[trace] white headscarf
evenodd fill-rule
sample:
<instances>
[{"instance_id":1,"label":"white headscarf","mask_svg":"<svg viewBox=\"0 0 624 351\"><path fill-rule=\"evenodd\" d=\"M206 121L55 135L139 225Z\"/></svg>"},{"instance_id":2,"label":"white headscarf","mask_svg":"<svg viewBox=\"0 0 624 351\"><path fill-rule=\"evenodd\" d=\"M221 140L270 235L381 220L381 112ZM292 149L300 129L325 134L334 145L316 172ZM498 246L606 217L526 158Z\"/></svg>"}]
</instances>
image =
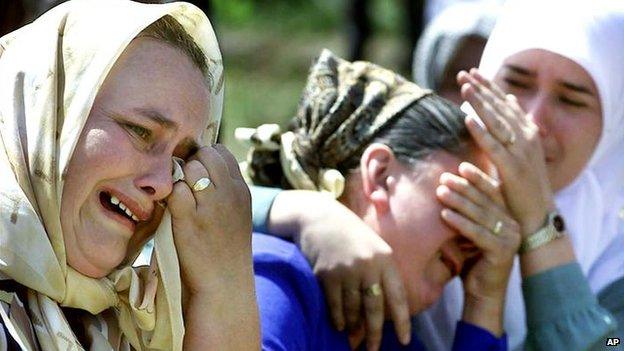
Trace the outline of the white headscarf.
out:
<instances>
[{"instance_id":1,"label":"white headscarf","mask_svg":"<svg viewBox=\"0 0 624 351\"><path fill-rule=\"evenodd\" d=\"M597 87L603 113L603 130L598 144L587 166L570 185L556 194L556 203L565 219L578 261L587 277L594 294L624 275L624 221L621 216L624 202L624 2L609 0L509 0L490 37L483 54L480 69L485 77L492 79L498 71L507 57L527 49L544 49L569 58L584 68L593 79ZM441 301L417 322L433 336L421 335L431 345L448 348L452 339L446 331L438 334L437 330L454 329L454 323L461 318L461 308L457 306L458 301L463 301L460 283L447 285ZM509 284L505 314L505 329L508 333L510 349L520 348L526 334L525 318L519 267L517 259Z\"/></svg>"},{"instance_id":2,"label":"white headscarf","mask_svg":"<svg viewBox=\"0 0 624 351\"><path fill-rule=\"evenodd\" d=\"M598 144L588 164L573 183L556 194L556 201L567 223L569 233L573 241L577 258L588 278L593 291L597 292L616 279L624 275L624 255L616 255L620 262L616 264L612 258L602 256L606 249L624 251L624 224L619 215L624 206L624 96L624 2L607 0L582 1L556 0L543 1L531 0L509 1L507 11L493 33L484 51L480 69L487 78L493 78L506 58L516 53L529 49L544 49L571 59L587 71L597 86L603 113L603 130Z\"/></svg>"},{"instance_id":3,"label":"white headscarf","mask_svg":"<svg viewBox=\"0 0 624 351\"><path fill-rule=\"evenodd\" d=\"M421 87L434 90L439 89L446 72L467 38L475 36L487 40L494 26L500 5L494 1L480 1L478 2L462 2L451 5L446 8L429 23L422 34L414 51L413 62L413 80Z\"/></svg>"},{"instance_id":4,"label":"white headscarf","mask_svg":"<svg viewBox=\"0 0 624 351\"><path fill-rule=\"evenodd\" d=\"M203 12L191 4L146 5L126 0L73 0L56 7L29 25L0 39L0 180L0 279L9 278L28 288L28 307L38 342L44 350L82 349L60 306L79 308L97 316L97 322L86 326L85 331L91 339L91 350L127 349L129 343L136 349L181 350L184 333L181 306L181 287L179 267L173 241L170 216L167 210L155 234L155 258L151 267L133 269L125 262L107 277L96 279L82 275L67 264L63 234L61 230L60 211L65 171L98 91L114 63L137 34L163 16L169 15L179 22L205 54L213 79L210 110L215 123L220 119L223 94L221 56L212 27ZM212 142L215 135L204 135L205 142ZM24 337L22 343L34 343Z\"/></svg>"}]
</instances>

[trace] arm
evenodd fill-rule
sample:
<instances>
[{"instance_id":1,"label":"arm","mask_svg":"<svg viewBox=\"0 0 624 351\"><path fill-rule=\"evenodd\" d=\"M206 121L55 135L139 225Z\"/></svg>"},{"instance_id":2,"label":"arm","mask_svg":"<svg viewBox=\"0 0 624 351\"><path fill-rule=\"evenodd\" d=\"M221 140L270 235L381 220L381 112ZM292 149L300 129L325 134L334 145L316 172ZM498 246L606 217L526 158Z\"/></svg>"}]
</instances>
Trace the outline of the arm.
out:
<instances>
[{"instance_id":1,"label":"arm","mask_svg":"<svg viewBox=\"0 0 624 351\"><path fill-rule=\"evenodd\" d=\"M515 98L504 94L496 85L482 77L477 70L471 70L470 74L463 72L458 75L458 81L462 85L462 95L473 107L486 127L481 127L474 117L468 117L465 122L471 134L477 143L488 155L497 168L506 202L511 212L521 225L523 240L543 226L547 213L554 209L554 199L549 183L537 127L528 119ZM567 235L521 255L520 259L522 274L524 278L523 289L527 312L528 330L527 347L538 349L571 349L586 348L614 327L610 323L612 317L598 305L596 298L591 292L587 281L578 267L570 240Z\"/></svg>"},{"instance_id":2,"label":"arm","mask_svg":"<svg viewBox=\"0 0 624 351\"><path fill-rule=\"evenodd\" d=\"M607 335L609 337L619 337L622 343L624 340L624 297L624 277L621 278L612 283L601 291L598 296L599 303L613 315L617 323L617 329L613 332Z\"/></svg>"},{"instance_id":3,"label":"arm","mask_svg":"<svg viewBox=\"0 0 624 351\"><path fill-rule=\"evenodd\" d=\"M171 215L174 238L179 260L184 294L183 308L185 325L184 350L259 350L259 330L258 315L255 297L251 253L251 206L249 193L233 156L222 146L217 145L213 147L202 147L184 166L185 179L174 184L172 193L167 200ZM202 177L209 177L213 183L203 190L193 191L193 184Z\"/></svg>"},{"instance_id":4,"label":"arm","mask_svg":"<svg viewBox=\"0 0 624 351\"><path fill-rule=\"evenodd\" d=\"M368 345L378 345L381 339L382 328L385 318L383 306L388 306L389 311L388 315L393 319L396 332L402 342L408 344L411 337L411 327L406 297L400 276L392 260L392 250L379 236L358 217L338 201L314 191L290 190L282 191L252 186L252 198L254 202L254 222L256 230L263 228L272 235L291 239L298 244L313 268L315 274L322 283L334 326L339 330L346 329L353 332L359 332L361 313L361 288L365 282L379 282L384 288L383 295L375 301L379 306L368 304L364 310L367 329L366 337Z\"/></svg>"},{"instance_id":5,"label":"arm","mask_svg":"<svg viewBox=\"0 0 624 351\"><path fill-rule=\"evenodd\" d=\"M527 315L527 337L525 345L527 350L584 350L596 343L603 345L607 337L613 333L616 325L615 320L610 313L599 305L597 299L592 293L579 265L575 263L569 263L523 279L523 293L525 298Z\"/></svg>"},{"instance_id":6,"label":"arm","mask_svg":"<svg viewBox=\"0 0 624 351\"><path fill-rule=\"evenodd\" d=\"M253 242L254 250L254 264L256 289L262 329L262 340L263 350L345 350L349 349L346 335L335 331L329 323L326 310L326 306L319 286L306 260L293 244L277 238L262 234L254 234Z\"/></svg>"},{"instance_id":7,"label":"arm","mask_svg":"<svg viewBox=\"0 0 624 351\"><path fill-rule=\"evenodd\" d=\"M273 188L251 185L249 186L252 200L252 218L253 230L254 232L269 233L268 227L269 217L274 200L283 190L278 188Z\"/></svg>"}]
</instances>

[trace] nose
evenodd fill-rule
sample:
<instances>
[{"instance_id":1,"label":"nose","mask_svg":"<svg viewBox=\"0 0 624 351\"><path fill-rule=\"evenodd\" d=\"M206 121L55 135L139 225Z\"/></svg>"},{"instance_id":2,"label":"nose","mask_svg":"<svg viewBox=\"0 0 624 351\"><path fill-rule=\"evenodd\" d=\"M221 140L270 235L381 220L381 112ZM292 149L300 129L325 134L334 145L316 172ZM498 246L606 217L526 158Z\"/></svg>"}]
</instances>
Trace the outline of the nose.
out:
<instances>
[{"instance_id":1,"label":"nose","mask_svg":"<svg viewBox=\"0 0 624 351\"><path fill-rule=\"evenodd\" d=\"M527 116L538 128L540 136L544 137L548 135L550 131L552 115L552 111L548 97L543 95L536 95L524 101L523 107L527 113Z\"/></svg>"},{"instance_id":2,"label":"nose","mask_svg":"<svg viewBox=\"0 0 624 351\"><path fill-rule=\"evenodd\" d=\"M143 170L142 174L135 179L135 186L140 189L150 197L154 201L165 199L172 191L173 186L172 171L172 162L171 157L160 156L152 158L142 166Z\"/></svg>"}]
</instances>

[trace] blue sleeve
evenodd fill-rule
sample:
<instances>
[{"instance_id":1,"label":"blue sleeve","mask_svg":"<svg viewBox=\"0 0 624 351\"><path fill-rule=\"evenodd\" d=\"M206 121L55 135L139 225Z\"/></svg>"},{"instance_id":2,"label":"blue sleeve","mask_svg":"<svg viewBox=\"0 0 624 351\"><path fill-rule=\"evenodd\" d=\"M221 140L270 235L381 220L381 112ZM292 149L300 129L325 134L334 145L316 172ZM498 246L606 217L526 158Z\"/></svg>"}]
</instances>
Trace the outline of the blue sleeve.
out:
<instances>
[{"instance_id":1,"label":"blue sleeve","mask_svg":"<svg viewBox=\"0 0 624 351\"><path fill-rule=\"evenodd\" d=\"M260 315L262 338L262 350L286 351L289 350L310 350L308 343L306 341L310 339L310 335L308 335L309 326L307 326L304 316L302 302L293 299L294 293L291 288L275 275L262 273L256 273L255 281L256 287L256 293Z\"/></svg>"},{"instance_id":2,"label":"blue sleeve","mask_svg":"<svg viewBox=\"0 0 624 351\"><path fill-rule=\"evenodd\" d=\"M249 186L252 200L252 213L253 231L258 232L267 233L268 231L266 227L268 216L275 197L283 190L278 188L273 188L251 185Z\"/></svg>"},{"instance_id":3,"label":"blue sleeve","mask_svg":"<svg viewBox=\"0 0 624 351\"><path fill-rule=\"evenodd\" d=\"M346 335L335 330L330 323L327 313L327 307L323 293L308 263L296 246L289 242L269 235L254 233L252 240L256 294L260 316L263 350L296 350L305 351L328 350L349 350L348 340Z\"/></svg>"},{"instance_id":4,"label":"blue sleeve","mask_svg":"<svg viewBox=\"0 0 624 351\"><path fill-rule=\"evenodd\" d=\"M503 351L508 349L506 334L503 334L499 339L487 330L466 322L460 321L457 324L455 337L452 349L454 351Z\"/></svg>"},{"instance_id":5,"label":"blue sleeve","mask_svg":"<svg viewBox=\"0 0 624 351\"><path fill-rule=\"evenodd\" d=\"M541 273L523 279L523 292L526 306L527 320L527 336L525 344L525 350L567 350L586 349L597 342L605 340L607 335L615 329L616 325L614 318L609 312L599 305L596 297L591 291L578 263L575 262L547 270Z\"/></svg>"}]
</instances>

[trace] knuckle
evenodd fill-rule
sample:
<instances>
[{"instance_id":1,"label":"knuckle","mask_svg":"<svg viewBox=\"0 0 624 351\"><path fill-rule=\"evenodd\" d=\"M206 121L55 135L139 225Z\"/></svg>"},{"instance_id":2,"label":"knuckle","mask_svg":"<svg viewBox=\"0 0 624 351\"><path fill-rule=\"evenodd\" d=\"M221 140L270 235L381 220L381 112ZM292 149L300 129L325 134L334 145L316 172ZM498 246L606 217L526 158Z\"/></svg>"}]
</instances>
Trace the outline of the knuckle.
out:
<instances>
[{"instance_id":1,"label":"knuckle","mask_svg":"<svg viewBox=\"0 0 624 351\"><path fill-rule=\"evenodd\" d=\"M184 167L185 173L194 173L201 172L204 168L200 161L194 159L187 162Z\"/></svg>"}]
</instances>

